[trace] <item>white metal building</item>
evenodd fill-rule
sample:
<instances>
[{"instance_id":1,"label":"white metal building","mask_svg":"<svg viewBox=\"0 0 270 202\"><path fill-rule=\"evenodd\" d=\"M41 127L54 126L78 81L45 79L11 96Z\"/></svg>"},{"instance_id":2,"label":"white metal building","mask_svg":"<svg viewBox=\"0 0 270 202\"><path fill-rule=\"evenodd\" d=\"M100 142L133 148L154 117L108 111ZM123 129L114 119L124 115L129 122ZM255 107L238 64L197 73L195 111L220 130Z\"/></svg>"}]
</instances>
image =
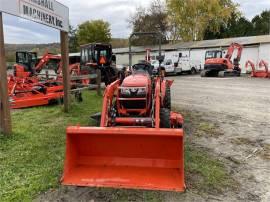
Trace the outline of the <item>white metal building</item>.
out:
<instances>
[{"instance_id":1,"label":"white metal building","mask_svg":"<svg viewBox=\"0 0 270 202\"><path fill-rule=\"evenodd\" d=\"M240 63L242 69L242 73L246 73L245 64L248 59L252 61L256 64L262 59L266 61L270 64L270 35L264 35L262 36L243 37L237 38L230 38L226 39L210 40L190 42L185 42L179 43L172 45L162 45L162 54L166 55L176 51L181 52L184 56L188 56L194 60L200 60L203 66L205 59L205 51L210 50L220 49L226 51L230 44L234 42L241 44L244 46ZM145 55L145 48L152 48L153 54L157 54L158 46L154 46L152 47L132 47L133 57L133 61L132 59L133 64L137 62L144 59ZM117 57L117 64L128 64L128 48L122 48L118 49L112 50Z\"/></svg>"}]
</instances>

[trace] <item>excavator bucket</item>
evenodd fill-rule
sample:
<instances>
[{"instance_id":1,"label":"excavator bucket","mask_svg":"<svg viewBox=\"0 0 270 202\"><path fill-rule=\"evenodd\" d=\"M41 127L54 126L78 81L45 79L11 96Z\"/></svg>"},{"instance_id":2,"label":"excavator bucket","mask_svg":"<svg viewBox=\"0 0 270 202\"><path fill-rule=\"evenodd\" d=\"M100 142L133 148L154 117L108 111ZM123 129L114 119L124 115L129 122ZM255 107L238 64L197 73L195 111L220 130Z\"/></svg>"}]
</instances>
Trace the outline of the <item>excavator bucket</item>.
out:
<instances>
[{"instance_id":1,"label":"excavator bucket","mask_svg":"<svg viewBox=\"0 0 270 202\"><path fill-rule=\"evenodd\" d=\"M183 129L167 129L145 128L121 128L117 127L113 128L107 127L67 127L66 156L62 184L67 185L99 187L129 188L138 189L176 191L184 191L185 187L184 178Z\"/></svg>"}]
</instances>

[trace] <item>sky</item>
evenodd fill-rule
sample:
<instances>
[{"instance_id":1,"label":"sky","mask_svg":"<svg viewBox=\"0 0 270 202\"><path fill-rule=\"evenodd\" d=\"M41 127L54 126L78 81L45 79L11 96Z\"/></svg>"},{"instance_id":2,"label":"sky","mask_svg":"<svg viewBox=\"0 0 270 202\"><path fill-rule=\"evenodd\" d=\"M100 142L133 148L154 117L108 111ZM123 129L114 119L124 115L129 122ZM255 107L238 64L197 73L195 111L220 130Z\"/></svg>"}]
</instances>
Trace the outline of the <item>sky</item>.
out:
<instances>
[{"instance_id":1,"label":"sky","mask_svg":"<svg viewBox=\"0 0 270 202\"><path fill-rule=\"evenodd\" d=\"M112 38L127 38L131 31L131 28L129 27L128 20L136 10L137 7L142 6L144 7L150 4L151 0L104 0L100 1L96 0L58 0L59 2L68 6L70 14L70 24L75 27L79 24L87 20L102 19L108 21L111 26ZM59 42L60 38L59 31L30 21L19 18L6 14L4 14L3 19L4 23L5 41L7 43L17 43L15 44L24 43L46 43ZM241 12L249 19L252 19L255 15L259 14L266 9L270 9L270 0L232 0L235 2L239 3Z\"/></svg>"}]
</instances>

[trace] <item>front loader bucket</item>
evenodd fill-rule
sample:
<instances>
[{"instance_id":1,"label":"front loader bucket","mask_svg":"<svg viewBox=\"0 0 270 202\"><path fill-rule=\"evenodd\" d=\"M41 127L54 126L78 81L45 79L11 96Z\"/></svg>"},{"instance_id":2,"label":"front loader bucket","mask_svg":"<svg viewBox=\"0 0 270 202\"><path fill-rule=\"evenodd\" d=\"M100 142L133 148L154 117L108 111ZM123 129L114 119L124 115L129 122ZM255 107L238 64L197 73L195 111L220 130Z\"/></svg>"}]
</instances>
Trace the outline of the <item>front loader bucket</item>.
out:
<instances>
[{"instance_id":1,"label":"front loader bucket","mask_svg":"<svg viewBox=\"0 0 270 202\"><path fill-rule=\"evenodd\" d=\"M62 184L69 185L99 187L131 188L138 189L177 191L184 191L185 187L184 178L183 139L183 129L129 128L74 127L68 127L67 130L66 156Z\"/></svg>"}]
</instances>

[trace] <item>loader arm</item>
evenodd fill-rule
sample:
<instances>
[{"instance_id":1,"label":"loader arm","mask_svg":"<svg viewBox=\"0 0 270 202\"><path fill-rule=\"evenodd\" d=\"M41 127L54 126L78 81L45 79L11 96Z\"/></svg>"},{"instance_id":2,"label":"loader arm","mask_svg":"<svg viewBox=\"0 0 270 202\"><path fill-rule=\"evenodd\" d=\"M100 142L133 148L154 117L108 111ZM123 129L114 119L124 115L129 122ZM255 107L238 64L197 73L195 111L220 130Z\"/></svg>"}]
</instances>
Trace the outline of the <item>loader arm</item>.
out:
<instances>
[{"instance_id":1,"label":"loader arm","mask_svg":"<svg viewBox=\"0 0 270 202\"><path fill-rule=\"evenodd\" d=\"M155 90L155 128L158 128L156 129L160 128L160 108L161 104L160 103L161 99L160 95L161 91L160 78L157 78Z\"/></svg>"},{"instance_id":2,"label":"loader arm","mask_svg":"<svg viewBox=\"0 0 270 202\"><path fill-rule=\"evenodd\" d=\"M113 97L118 88L120 84L120 80L116 80L116 81L112 83L108 86L107 87L104 93L103 98L103 104L102 109L101 120L100 127L107 127L108 122L108 118L109 108L111 107L112 103Z\"/></svg>"}]
</instances>

